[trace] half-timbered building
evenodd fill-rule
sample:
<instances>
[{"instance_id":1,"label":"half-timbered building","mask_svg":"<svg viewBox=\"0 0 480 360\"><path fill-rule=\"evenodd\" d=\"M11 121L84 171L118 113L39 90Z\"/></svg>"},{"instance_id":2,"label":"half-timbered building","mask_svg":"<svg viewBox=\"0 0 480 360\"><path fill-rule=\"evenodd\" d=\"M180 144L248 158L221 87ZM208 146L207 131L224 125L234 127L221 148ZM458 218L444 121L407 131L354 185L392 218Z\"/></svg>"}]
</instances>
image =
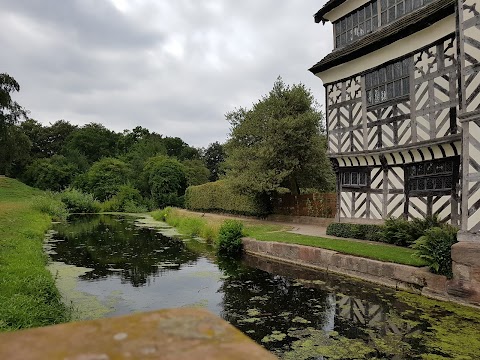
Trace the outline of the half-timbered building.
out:
<instances>
[{"instance_id":1,"label":"half-timbered building","mask_svg":"<svg viewBox=\"0 0 480 360\"><path fill-rule=\"evenodd\" d=\"M316 23L331 21L333 28L334 50L309 70L324 82L329 155L337 172L338 214L338 221L378 221L390 217L405 217L410 219L435 214L471 233L480 233L480 4L475 0L329 0L314 16Z\"/></svg>"}]
</instances>

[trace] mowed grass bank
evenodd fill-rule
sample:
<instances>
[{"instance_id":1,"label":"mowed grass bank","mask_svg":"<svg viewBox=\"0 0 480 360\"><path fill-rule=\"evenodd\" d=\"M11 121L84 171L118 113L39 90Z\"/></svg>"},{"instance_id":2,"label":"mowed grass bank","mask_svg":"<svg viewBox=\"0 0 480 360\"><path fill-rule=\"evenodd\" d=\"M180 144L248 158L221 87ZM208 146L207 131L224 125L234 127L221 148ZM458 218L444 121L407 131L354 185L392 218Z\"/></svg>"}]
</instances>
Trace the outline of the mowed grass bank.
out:
<instances>
[{"instance_id":1,"label":"mowed grass bank","mask_svg":"<svg viewBox=\"0 0 480 360\"><path fill-rule=\"evenodd\" d=\"M43 241L45 233L51 225L51 217L35 209L35 197L42 196L43 192L31 188L15 180L7 178L0 178L0 331L9 331L26 328L49 325L68 321L70 317L70 310L61 302L61 298L52 276L45 266L47 258L43 251Z\"/></svg>"},{"instance_id":2,"label":"mowed grass bank","mask_svg":"<svg viewBox=\"0 0 480 360\"><path fill-rule=\"evenodd\" d=\"M382 261L420 267L426 265L423 261L413 256L414 251L409 248L400 247L381 243L373 243L362 241L356 241L345 239L339 239L327 238L290 233L285 226L268 223L263 224L257 221L253 222L246 219L241 219L245 225L244 235L260 241L271 241L303 245L317 247L331 250L346 254ZM170 225L177 228L180 233L190 236L200 236L211 242L215 242L218 237L218 231L223 220L220 216L213 218L199 214L168 208L167 209L156 211L152 213L152 217L157 220L164 221Z\"/></svg>"}]
</instances>

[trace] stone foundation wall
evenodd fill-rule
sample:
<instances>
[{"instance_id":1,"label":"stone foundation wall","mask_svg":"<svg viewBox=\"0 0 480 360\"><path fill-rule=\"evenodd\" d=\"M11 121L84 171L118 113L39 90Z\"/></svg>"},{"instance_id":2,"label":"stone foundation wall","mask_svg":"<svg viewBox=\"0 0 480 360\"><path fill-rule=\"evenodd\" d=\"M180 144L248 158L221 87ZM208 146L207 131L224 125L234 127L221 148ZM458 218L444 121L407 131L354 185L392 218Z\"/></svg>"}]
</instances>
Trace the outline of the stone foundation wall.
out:
<instances>
[{"instance_id":1,"label":"stone foundation wall","mask_svg":"<svg viewBox=\"0 0 480 360\"><path fill-rule=\"evenodd\" d=\"M480 285L480 266L468 274L464 273L465 277L470 276L470 286L468 296L461 296L460 291L454 292L455 280L448 280L445 276L437 275L430 273L427 268L419 268L400 264L390 263L343 254L330 250L299 245L273 242L264 242L249 238L243 238L244 252L251 254L321 270L342 274L383 285L416 293L438 299L459 302L470 305L479 306L480 302L476 298L479 292L472 292L471 288ZM458 263L458 267L466 265Z\"/></svg>"}]
</instances>

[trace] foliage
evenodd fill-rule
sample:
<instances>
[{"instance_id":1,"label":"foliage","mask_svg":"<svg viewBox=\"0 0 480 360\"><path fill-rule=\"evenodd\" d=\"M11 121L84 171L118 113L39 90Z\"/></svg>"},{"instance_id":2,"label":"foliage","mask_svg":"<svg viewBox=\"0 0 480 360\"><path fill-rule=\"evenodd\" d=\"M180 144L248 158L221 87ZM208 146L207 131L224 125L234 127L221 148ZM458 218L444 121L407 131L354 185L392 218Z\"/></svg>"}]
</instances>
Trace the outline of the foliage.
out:
<instances>
[{"instance_id":1,"label":"foliage","mask_svg":"<svg viewBox=\"0 0 480 360\"><path fill-rule=\"evenodd\" d=\"M209 145L205 151L203 158L205 165L210 172L209 181L213 182L219 180L220 176L224 174L224 170L221 165L224 163L226 155L223 146L218 142L214 142Z\"/></svg>"},{"instance_id":2,"label":"foliage","mask_svg":"<svg viewBox=\"0 0 480 360\"><path fill-rule=\"evenodd\" d=\"M18 160L18 157L22 158L24 155L25 146L21 146L21 151L19 151L20 143L18 143L19 132L15 127L19 120L26 117L26 111L16 102L12 98L12 94L19 91L20 87L17 81L12 77L5 73L0 73L0 174L8 174L13 161ZM25 145L25 139L23 136L21 140L21 145ZM28 146L31 145L27 141ZM28 147L27 152L28 154L29 149Z\"/></svg>"},{"instance_id":3,"label":"foliage","mask_svg":"<svg viewBox=\"0 0 480 360\"><path fill-rule=\"evenodd\" d=\"M27 168L23 177L25 182L30 185L43 190L61 191L70 185L73 179L78 172L78 169L63 156L59 155L55 155L49 158L43 158L34 160Z\"/></svg>"},{"instance_id":4,"label":"foliage","mask_svg":"<svg viewBox=\"0 0 480 360\"><path fill-rule=\"evenodd\" d=\"M162 208L168 206L183 206L185 190L187 186L187 180L184 165L175 159L169 158L165 156L158 156L149 159L146 164L144 170L144 176L146 177L149 189L149 194L154 201L156 206Z\"/></svg>"},{"instance_id":5,"label":"foliage","mask_svg":"<svg viewBox=\"0 0 480 360\"><path fill-rule=\"evenodd\" d=\"M3 134L0 134L0 174L4 174L8 176L17 176L22 173L30 160L29 151L30 153L31 143L27 136L21 131L19 127L14 124L3 129Z\"/></svg>"},{"instance_id":6,"label":"foliage","mask_svg":"<svg viewBox=\"0 0 480 360\"><path fill-rule=\"evenodd\" d=\"M92 123L77 129L68 136L65 145L65 151L67 151L75 149L85 156L89 163L93 163L105 157L113 157L117 155L117 142L119 138L119 135L112 131L105 128L102 124Z\"/></svg>"},{"instance_id":7,"label":"foliage","mask_svg":"<svg viewBox=\"0 0 480 360\"><path fill-rule=\"evenodd\" d=\"M227 114L226 117L231 126L230 138L225 146L227 157L226 165L228 178L235 184L233 188L254 193L270 193L282 186L289 188L293 194L298 194L300 188L312 187L321 190L329 190L333 188L334 176L329 162L326 156L326 140L321 128L322 114L316 107L313 96L302 84L290 86L285 85L280 77L278 78L269 94L253 105L252 109L239 109Z\"/></svg>"},{"instance_id":8,"label":"foliage","mask_svg":"<svg viewBox=\"0 0 480 360\"><path fill-rule=\"evenodd\" d=\"M444 223L441 227L433 227L426 230L424 235L419 238L413 243L412 247L415 251L414 255L420 259L424 260L427 264L431 272L438 274L445 275L450 278L453 276L452 269L451 248L457 241L457 236L458 228L452 226Z\"/></svg>"},{"instance_id":9,"label":"foliage","mask_svg":"<svg viewBox=\"0 0 480 360\"><path fill-rule=\"evenodd\" d=\"M60 193L60 199L65 205L69 213L96 213L100 211L100 203L90 194L82 192L74 188L68 188Z\"/></svg>"},{"instance_id":10,"label":"foliage","mask_svg":"<svg viewBox=\"0 0 480 360\"><path fill-rule=\"evenodd\" d=\"M193 186L200 185L209 182L210 172L201 160L185 160L181 162L184 166L185 172L187 179L187 186Z\"/></svg>"},{"instance_id":11,"label":"foliage","mask_svg":"<svg viewBox=\"0 0 480 360\"><path fill-rule=\"evenodd\" d=\"M186 160L190 160L199 159L200 155L197 149L191 147L187 144L181 139L177 137L166 137L163 139L166 149L168 157L174 157L181 161Z\"/></svg>"},{"instance_id":12,"label":"foliage","mask_svg":"<svg viewBox=\"0 0 480 360\"><path fill-rule=\"evenodd\" d=\"M134 213L145 212L149 209L142 203L144 203L143 199L139 191L129 184L125 185L121 185L116 195L105 201L102 205L103 211L118 212L125 212Z\"/></svg>"},{"instance_id":13,"label":"foliage","mask_svg":"<svg viewBox=\"0 0 480 360\"><path fill-rule=\"evenodd\" d=\"M59 198L55 194L51 193L45 193L44 195L40 195L35 197L31 199L33 209L45 214L49 215L54 221L65 221L68 215L68 211L66 207Z\"/></svg>"},{"instance_id":14,"label":"foliage","mask_svg":"<svg viewBox=\"0 0 480 360\"><path fill-rule=\"evenodd\" d=\"M332 223L328 225L326 232L327 235L335 236L345 238L350 238L363 240L376 241L380 242L384 241L382 231L383 226L372 224L362 224L340 223Z\"/></svg>"},{"instance_id":15,"label":"foliage","mask_svg":"<svg viewBox=\"0 0 480 360\"><path fill-rule=\"evenodd\" d=\"M225 180L220 180L215 182L205 184L198 186L192 186L187 189L185 196L185 204L186 208L194 211L221 212L245 215L264 216L269 212L264 207L262 202L258 200L256 195L244 195L234 191L233 187Z\"/></svg>"},{"instance_id":16,"label":"foliage","mask_svg":"<svg viewBox=\"0 0 480 360\"><path fill-rule=\"evenodd\" d=\"M114 158L103 158L93 164L87 173L76 179L75 185L84 191L92 193L96 199L103 201L117 194L121 186L126 184L130 176L130 172L127 165L123 162Z\"/></svg>"},{"instance_id":17,"label":"foliage","mask_svg":"<svg viewBox=\"0 0 480 360\"><path fill-rule=\"evenodd\" d=\"M221 226L219 231L218 240L218 253L222 255L229 256L237 256L241 254L243 249L242 243L243 231L243 223L237 220L225 220Z\"/></svg>"},{"instance_id":18,"label":"foliage","mask_svg":"<svg viewBox=\"0 0 480 360\"><path fill-rule=\"evenodd\" d=\"M441 226L441 222L439 221L438 216L430 216L424 219L414 219L413 221L409 221L402 218L390 218L385 221L383 232L383 238L389 243L400 246L410 246L420 237L424 235L425 231L430 228Z\"/></svg>"}]
</instances>

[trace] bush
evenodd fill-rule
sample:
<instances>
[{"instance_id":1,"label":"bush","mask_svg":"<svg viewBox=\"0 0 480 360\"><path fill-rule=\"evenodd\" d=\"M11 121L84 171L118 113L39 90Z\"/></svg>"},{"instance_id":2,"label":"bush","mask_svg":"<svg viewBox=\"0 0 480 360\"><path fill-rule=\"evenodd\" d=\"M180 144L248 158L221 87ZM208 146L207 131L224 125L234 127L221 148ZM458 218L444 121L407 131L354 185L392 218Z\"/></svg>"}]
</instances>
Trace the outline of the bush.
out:
<instances>
[{"instance_id":1,"label":"bush","mask_svg":"<svg viewBox=\"0 0 480 360\"><path fill-rule=\"evenodd\" d=\"M222 255L231 256L238 256L242 251L242 243L241 239L243 236L243 223L237 220L225 220L221 226L219 231L218 240L218 253Z\"/></svg>"},{"instance_id":2,"label":"bush","mask_svg":"<svg viewBox=\"0 0 480 360\"><path fill-rule=\"evenodd\" d=\"M100 211L101 207L99 202L90 194L84 193L76 189L72 188L68 188L60 194L60 198L63 203L67 209L71 213L96 213Z\"/></svg>"},{"instance_id":3,"label":"bush","mask_svg":"<svg viewBox=\"0 0 480 360\"><path fill-rule=\"evenodd\" d=\"M434 216L430 216L424 219L414 219L412 222L401 218L391 218L386 220L384 225L383 236L386 242L396 245L406 247L410 246L420 237L424 235L427 229L435 227L440 227L441 223L436 215Z\"/></svg>"},{"instance_id":4,"label":"bush","mask_svg":"<svg viewBox=\"0 0 480 360\"><path fill-rule=\"evenodd\" d=\"M452 274L451 246L457 242L457 235L458 229L450 225L445 224L440 227L434 227L426 230L424 235L417 239L412 246L415 251L414 257L415 256L425 261L429 267L430 271L436 274L444 275L451 279Z\"/></svg>"},{"instance_id":5,"label":"bush","mask_svg":"<svg viewBox=\"0 0 480 360\"><path fill-rule=\"evenodd\" d=\"M65 221L68 215L68 211L65 205L52 193L46 193L45 195L37 196L32 199L33 206L35 209L52 217L52 220L57 221Z\"/></svg>"},{"instance_id":6,"label":"bush","mask_svg":"<svg viewBox=\"0 0 480 360\"><path fill-rule=\"evenodd\" d=\"M326 234L328 235L340 237L345 238L350 238L364 240L383 242L382 229L382 225L366 224L337 223L332 223L327 227Z\"/></svg>"},{"instance_id":7,"label":"bush","mask_svg":"<svg viewBox=\"0 0 480 360\"><path fill-rule=\"evenodd\" d=\"M113 196L102 204L102 210L106 212L125 212L136 213L149 211L144 204L143 199L139 191L132 186L127 184L119 186L119 189L116 195Z\"/></svg>"},{"instance_id":8,"label":"bush","mask_svg":"<svg viewBox=\"0 0 480 360\"><path fill-rule=\"evenodd\" d=\"M262 205L262 201L252 196L240 194L234 191L224 179L218 181L197 186L192 186L187 189L185 195L185 207L193 211L214 212L219 212L243 215L258 216L266 216L268 213L267 209Z\"/></svg>"}]
</instances>

